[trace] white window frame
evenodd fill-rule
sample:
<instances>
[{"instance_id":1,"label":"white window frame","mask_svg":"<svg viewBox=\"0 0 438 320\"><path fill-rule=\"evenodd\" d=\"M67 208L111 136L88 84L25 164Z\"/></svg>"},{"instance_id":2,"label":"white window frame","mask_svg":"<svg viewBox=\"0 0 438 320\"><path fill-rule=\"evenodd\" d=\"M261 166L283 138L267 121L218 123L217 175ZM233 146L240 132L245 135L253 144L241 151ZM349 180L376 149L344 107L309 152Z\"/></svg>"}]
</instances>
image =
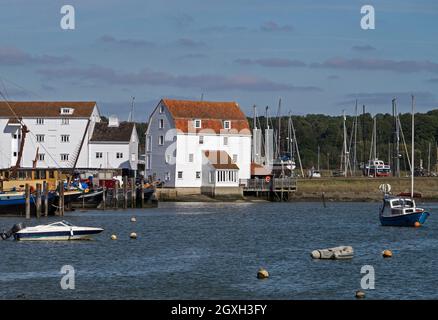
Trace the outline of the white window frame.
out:
<instances>
[{"instance_id":1,"label":"white window frame","mask_svg":"<svg viewBox=\"0 0 438 320\"><path fill-rule=\"evenodd\" d=\"M171 176L170 172L165 172L165 175L164 180L166 181L170 181L171 180Z\"/></svg>"},{"instance_id":2,"label":"white window frame","mask_svg":"<svg viewBox=\"0 0 438 320\"><path fill-rule=\"evenodd\" d=\"M164 106L161 104L159 108L159 113L162 114L164 113Z\"/></svg>"},{"instance_id":3,"label":"white window frame","mask_svg":"<svg viewBox=\"0 0 438 320\"><path fill-rule=\"evenodd\" d=\"M228 145L229 140L228 137L229 136L224 136L223 139L223 143L224 145Z\"/></svg>"},{"instance_id":4,"label":"white window frame","mask_svg":"<svg viewBox=\"0 0 438 320\"><path fill-rule=\"evenodd\" d=\"M233 163L237 163L238 159L238 155L237 154L233 154L232 158L233 162Z\"/></svg>"},{"instance_id":5,"label":"white window frame","mask_svg":"<svg viewBox=\"0 0 438 320\"><path fill-rule=\"evenodd\" d=\"M204 144L204 136L203 135L199 135L199 144Z\"/></svg>"},{"instance_id":6,"label":"white window frame","mask_svg":"<svg viewBox=\"0 0 438 320\"><path fill-rule=\"evenodd\" d=\"M146 165L146 170L150 170L151 168L151 155L146 155L146 160L145 167Z\"/></svg>"},{"instance_id":7,"label":"white window frame","mask_svg":"<svg viewBox=\"0 0 438 320\"><path fill-rule=\"evenodd\" d=\"M69 143L70 141L70 135L61 135L61 142L64 143Z\"/></svg>"},{"instance_id":8,"label":"white window frame","mask_svg":"<svg viewBox=\"0 0 438 320\"><path fill-rule=\"evenodd\" d=\"M164 119L158 119L158 125L159 129L163 129L164 127Z\"/></svg>"},{"instance_id":9,"label":"white window frame","mask_svg":"<svg viewBox=\"0 0 438 320\"><path fill-rule=\"evenodd\" d=\"M146 140L146 150L147 152L151 152L152 150L152 137L151 135L147 135Z\"/></svg>"},{"instance_id":10,"label":"white window frame","mask_svg":"<svg viewBox=\"0 0 438 320\"><path fill-rule=\"evenodd\" d=\"M103 157L103 152L96 152L96 156L95 154L96 158L97 159L102 159Z\"/></svg>"},{"instance_id":11,"label":"white window frame","mask_svg":"<svg viewBox=\"0 0 438 320\"><path fill-rule=\"evenodd\" d=\"M44 118L36 118L36 124L39 125L44 125Z\"/></svg>"},{"instance_id":12,"label":"white window frame","mask_svg":"<svg viewBox=\"0 0 438 320\"><path fill-rule=\"evenodd\" d=\"M123 159L123 152L116 152L116 158L119 159Z\"/></svg>"},{"instance_id":13,"label":"white window frame","mask_svg":"<svg viewBox=\"0 0 438 320\"><path fill-rule=\"evenodd\" d=\"M188 156L188 162L193 163L194 161L194 154L192 153L191 152Z\"/></svg>"},{"instance_id":14,"label":"white window frame","mask_svg":"<svg viewBox=\"0 0 438 320\"><path fill-rule=\"evenodd\" d=\"M202 128L202 120L200 119L195 119L193 123L194 128L198 129ZM196 124L199 122L199 125Z\"/></svg>"},{"instance_id":15,"label":"white window frame","mask_svg":"<svg viewBox=\"0 0 438 320\"><path fill-rule=\"evenodd\" d=\"M71 119L67 118L62 118L61 121L61 125L69 125L69 120Z\"/></svg>"},{"instance_id":16,"label":"white window frame","mask_svg":"<svg viewBox=\"0 0 438 320\"><path fill-rule=\"evenodd\" d=\"M195 174L195 178L197 179L201 179L202 175L201 177L201 171L196 171Z\"/></svg>"},{"instance_id":17,"label":"white window frame","mask_svg":"<svg viewBox=\"0 0 438 320\"><path fill-rule=\"evenodd\" d=\"M229 120L225 120L224 119L223 124L224 129L231 129L231 121Z\"/></svg>"},{"instance_id":18,"label":"white window frame","mask_svg":"<svg viewBox=\"0 0 438 320\"><path fill-rule=\"evenodd\" d=\"M39 160L37 161L44 161L45 159L45 154L43 153L38 153L37 159Z\"/></svg>"},{"instance_id":19,"label":"white window frame","mask_svg":"<svg viewBox=\"0 0 438 320\"><path fill-rule=\"evenodd\" d=\"M178 171L177 173L177 177L179 180L183 179L183 171Z\"/></svg>"},{"instance_id":20,"label":"white window frame","mask_svg":"<svg viewBox=\"0 0 438 320\"><path fill-rule=\"evenodd\" d=\"M36 137L36 141L40 143L46 142L45 141L45 135L43 134L37 134Z\"/></svg>"},{"instance_id":21,"label":"white window frame","mask_svg":"<svg viewBox=\"0 0 438 320\"><path fill-rule=\"evenodd\" d=\"M159 136L158 137L158 145L163 146L164 144L164 137L165 136L161 135Z\"/></svg>"},{"instance_id":22,"label":"white window frame","mask_svg":"<svg viewBox=\"0 0 438 320\"><path fill-rule=\"evenodd\" d=\"M61 157L61 161L65 162L69 161L69 154L61 154L60 157Z\"/></svg>"}]
</instances>

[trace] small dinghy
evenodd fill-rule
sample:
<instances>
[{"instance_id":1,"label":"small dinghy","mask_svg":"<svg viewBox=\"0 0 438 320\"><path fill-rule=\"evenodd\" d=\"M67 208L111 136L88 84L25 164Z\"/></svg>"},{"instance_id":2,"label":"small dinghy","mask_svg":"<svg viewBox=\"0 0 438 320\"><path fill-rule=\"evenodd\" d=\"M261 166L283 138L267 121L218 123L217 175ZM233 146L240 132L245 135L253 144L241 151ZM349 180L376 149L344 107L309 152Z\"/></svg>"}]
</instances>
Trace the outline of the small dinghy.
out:
<instances>
[{"instance_id":1,"label":"small dinghy","mask_svg":"<svg viewBox=\"0 0 438 320\"><path fill-rule=\"evenodd\" d=\"M332 248L324 249L320 249L312 251L311 255L313 259L329 259L336 260L349 259L353 258L354 252L352 247L350 246L341 246Z\"/></svg>"},{"instance_id":2,"label":"small dinghy","mask_svg":"<svg viewBox=\"0 0 438 320\"><path fill-rule=\"evenodd\" d=\"M32 227L26 227L21 224L14 225L10 232L1 234L3 239L4 239L12 235L16 240L27 241L53 241L76 240L87 240L91 238L91 236L101 232L105 229L100 228L75 226L64 220L59 222L55 222L47 225L40 225Z\"/></svg>"}]
</instances>

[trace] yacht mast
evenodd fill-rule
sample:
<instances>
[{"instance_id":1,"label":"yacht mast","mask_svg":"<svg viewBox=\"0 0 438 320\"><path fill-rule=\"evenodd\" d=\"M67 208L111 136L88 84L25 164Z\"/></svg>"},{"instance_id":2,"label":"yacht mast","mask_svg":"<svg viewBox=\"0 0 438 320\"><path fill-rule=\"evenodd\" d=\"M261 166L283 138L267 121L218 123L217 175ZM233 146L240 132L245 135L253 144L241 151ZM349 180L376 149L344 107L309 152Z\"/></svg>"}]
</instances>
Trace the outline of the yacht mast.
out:
<instances>
[{"instance_id":1,"label":"yacht mast","mask_svg":"<svg viewBox=\"0 0 438 320\"><path fill-rule=\"evenodd\" d=\"M415 126L414 117L414 107L415 99L413 94L412 97L412 117L411 136L411 145L412 143L411 152L412 163L411 168L411 198L413 198L414 194L414 150L414 141L415 143L414 135L414 124Z\"/></svg>"}]
</instances>

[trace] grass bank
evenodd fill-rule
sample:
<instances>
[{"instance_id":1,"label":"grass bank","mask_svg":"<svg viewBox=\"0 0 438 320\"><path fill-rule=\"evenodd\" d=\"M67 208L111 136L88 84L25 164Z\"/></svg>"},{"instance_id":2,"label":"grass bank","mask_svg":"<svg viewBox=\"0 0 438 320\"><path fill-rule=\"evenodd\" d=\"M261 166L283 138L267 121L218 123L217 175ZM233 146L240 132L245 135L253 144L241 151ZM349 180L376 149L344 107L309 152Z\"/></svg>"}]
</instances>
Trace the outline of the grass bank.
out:
<instances>
[{"instance_id":1,"label":"grass bank","mask_svg":"<svg viewBox=\"0 0 438 320\"><path fill-rule=\"evenodd\" d=\"M302 179L298 180L297 190L291 200L294 201L300 201L321 200L323 191L326 201L380 201L382 198L382 194L379 190L380 184L390 184L392 188L391 193L396 194L402 192L410 192L410 187L411 183L410 178L375 178L362 177L358 178L338 178ZM421 192L423 200L438 201L438 177L415 177L415 192Z\"/></svg>"}]
</instances>

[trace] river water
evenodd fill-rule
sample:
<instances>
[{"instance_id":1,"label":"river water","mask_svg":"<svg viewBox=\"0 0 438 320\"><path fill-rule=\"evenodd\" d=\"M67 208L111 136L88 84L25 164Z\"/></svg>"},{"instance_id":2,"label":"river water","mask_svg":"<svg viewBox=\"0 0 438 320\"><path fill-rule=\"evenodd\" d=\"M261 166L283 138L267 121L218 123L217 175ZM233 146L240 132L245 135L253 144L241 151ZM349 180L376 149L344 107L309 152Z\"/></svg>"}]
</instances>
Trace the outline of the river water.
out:
<instances>
[{"instance_id":1,"label":"river water","mask_svg":"<svg viewBox=\"0 0 438 320\"><path fill-rule=\"evenodd\" d=\"M0 299L283 299L354 299L355 291L361 288L361 266L372 265L375 272L375 289L367 289L367 299L438 299L438 213L438 204L423 204L433 212L425 225L419 228L380 227L377 211L379 203L327 203L327 209L316 203L160 203L159 208L141 210L113 211L77 211L66 214L65 219L77 225L102 227L106 230L91 241L39 242L0 241ZM346 261L311 260L311 250L349 244L355 251L354 259ZM59 272L64 264L74 267L75 289L63 290L59 284L63 275ZM0 217L0 229L6 229L23 220L18 218ZM260 280L255 277L259 267L265 267L270 272L270 279ZM46 224L60 219L51 217L26 222L27 225ZM383 259L381 253L384 249L392 249L393 258ZM137 232L137 240L129 239L130 232ZM111 234L117 234L118 240L110 240ZM137 217L137 222L129 222L132 216Z\"/></svg>"}]
</instances>

